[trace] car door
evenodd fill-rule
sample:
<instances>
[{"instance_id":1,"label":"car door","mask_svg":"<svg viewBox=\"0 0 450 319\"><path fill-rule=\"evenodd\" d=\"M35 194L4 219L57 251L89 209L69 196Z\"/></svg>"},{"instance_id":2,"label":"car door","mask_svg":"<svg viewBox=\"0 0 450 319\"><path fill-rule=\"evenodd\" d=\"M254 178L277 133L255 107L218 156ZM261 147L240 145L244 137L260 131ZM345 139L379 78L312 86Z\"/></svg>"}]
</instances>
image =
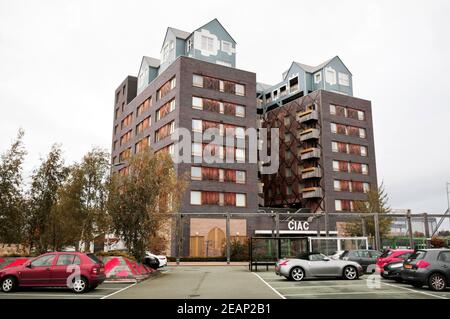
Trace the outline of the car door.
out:
<instances>
[{"instance_id":1,"label":"car door","mask_svg":"<svg viewBox=\"0 0 450 319\"><path fill-rule=\"evenodd\" d=\"M73 273L76 272L76 267L81 264L80 259L76 254L60 254L57 260L52 272L52 279L55 285L60 286L66 286L68 277Z\"/></svg>"},{"instance_id":2,"label":"car door","mask_svg":"<svg viewBox=\"0 0 450 319\"><path fill-rule=\"evenodd\" d=\"M331 260L325 256L321 254L312 254L310 255L309 256L309 261L310 271L313 276L320 277L327 277L334 276L337 271L338 266Z\"/></svg>"},{"instance_id":3,"label":"car door","mask_svg":"<svg viewBox=\"0 0 450 319\"><path fill-rule=\"evenodd\" d=\"M450 251L443 251L439 253L438 260L438 267L446 274L447 280L448 281L450 281Z\"/></svg>"},{"instance_id":4,"label":"car door","mask_svg":"<svg viewBox=\"0 0 450 319\"><path fill-rule=\"evenodd\" d=\"M359 260L358 263L362 266L365 271L369 265L373 263L372 258L367 250L361 250L359 251L358 252L359 256Z\"/></svg>"},{"instance_id":5,"label":"car door","mask_svg":"<svg viewBox=\"0 0 450 319\"><path fill-rule=\"evenodd\" d=\"M50 254L39 257L35 259L26 267L24 269L20 275L20 284L26 286L49 286L53 285L52 280L52 267L55 261L55 254Z\"/></svg>"}]
</instances>

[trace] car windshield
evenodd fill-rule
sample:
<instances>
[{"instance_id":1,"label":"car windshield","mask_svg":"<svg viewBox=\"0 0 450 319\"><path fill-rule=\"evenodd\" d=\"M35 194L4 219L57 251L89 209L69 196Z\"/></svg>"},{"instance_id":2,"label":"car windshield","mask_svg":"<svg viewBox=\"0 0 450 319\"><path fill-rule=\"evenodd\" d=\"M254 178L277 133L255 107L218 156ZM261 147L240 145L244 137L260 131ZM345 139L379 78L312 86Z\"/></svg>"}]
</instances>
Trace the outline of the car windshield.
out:
<instances>
[{"instance_id":1,"label":"car windshield","mask_svg":"<svg viewBox=\"0 0 450 319\"><path fill-rule=\"evenodd\" d=\"M420 260L424 258L426 254L426 251L420 250L413 252L409 258L407 259L412 260Z\"/></svg>"},{"instance_id":2,"label":"car windshield","mask_svg":"<svg viewBox=\"0 0 450 319\"><path fill-rule=\"evenodd\" d=\"M385 258L391 255L392 254L392 250L388 250L384 252L380 255L380 258Z\"/></svg>"},{"instance_id":3,"label":"car windshield","mask_svg":"<svg viewBox=\"0 0 450 319\"><path fill-rule=\"evenodd\" d=\"M101 262L97 257L95 254L90 253L88 254L87 255L91 261L92 261L97 264L100 264Z\"/></svg>"}]
</instances>

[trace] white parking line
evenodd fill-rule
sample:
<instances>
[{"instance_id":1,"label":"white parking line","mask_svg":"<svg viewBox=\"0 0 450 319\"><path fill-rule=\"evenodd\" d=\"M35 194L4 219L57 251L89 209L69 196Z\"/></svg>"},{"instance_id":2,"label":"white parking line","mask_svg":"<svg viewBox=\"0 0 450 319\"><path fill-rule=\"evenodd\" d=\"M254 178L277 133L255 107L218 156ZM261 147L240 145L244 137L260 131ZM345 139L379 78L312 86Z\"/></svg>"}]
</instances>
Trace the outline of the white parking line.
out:
<instances>
[{"instance_id":1,"label":"white parking line","mask_svg":"<svg viewBox=\"0 0 450 319\"><path fill-rule=\"evenodd\" d=\"M319 285L313 286L315 285L309 286L302 286L298 285L294 286L278 287L274 287L274 288L279 289L288 289L301 288L305 289L314 288L332 288L336 287L340 288L347 287L367 287L366 284L346 284L342 285Z\"/></svg>"},{"instance_id":2,"label":"white parking line","mask_svg":"<svg viewBox=\"0 0 450 319\"><path fill-rule=\"evenodd\" d=\"M274 292L275 292L280 298L285 299L287 298L281 294L269 284L260 276L257 274L253 272L254 275L256 276L264 283Z\"/></svg>"},{"instance_id":3,"label":"white parking line","mask_svg":"<svg viewBox=\"0 0 450 319\"><path fill-rule=\"evenodd\" d=\"M112 293L108 295L104 296L101 298L99 299L105 299L116 294L121 292L138 284L136 283L138 282L136 282L132 284L119 290Z\"/></svg>"},{"instance_id":4,"label":"white parking line","mask_svg":"<svg viewBox=\"0 0 450 319\"><path fill-rule=\"evenodd\" d=\"M433 294L421 291L420 291L413 289L404 287L397 285L390 284L383 282L381 282L381 283L389 286L406 290L411 291L417 293L423 294L429 296L436 297L434 298L449 299L443 296Z\"/></svg>"}]
</instances>

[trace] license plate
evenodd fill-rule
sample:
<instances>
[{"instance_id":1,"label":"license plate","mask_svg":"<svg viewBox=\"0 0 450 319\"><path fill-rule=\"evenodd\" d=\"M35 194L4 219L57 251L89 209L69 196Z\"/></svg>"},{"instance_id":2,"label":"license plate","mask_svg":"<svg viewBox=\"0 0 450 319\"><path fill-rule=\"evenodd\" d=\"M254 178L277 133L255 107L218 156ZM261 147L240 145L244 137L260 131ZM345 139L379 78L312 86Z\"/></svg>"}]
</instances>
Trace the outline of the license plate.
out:
<instances>
[{"instance_id":1,"label":"license plate","mask_svg":"<svg viewBox=\"0 0 450 319\"><path fill-rule=\"evenodd\" d=\"M405 267L403 268L408 269L412 269L412 265L408 264L403 266Z\"/></svg>"}]
</instances>

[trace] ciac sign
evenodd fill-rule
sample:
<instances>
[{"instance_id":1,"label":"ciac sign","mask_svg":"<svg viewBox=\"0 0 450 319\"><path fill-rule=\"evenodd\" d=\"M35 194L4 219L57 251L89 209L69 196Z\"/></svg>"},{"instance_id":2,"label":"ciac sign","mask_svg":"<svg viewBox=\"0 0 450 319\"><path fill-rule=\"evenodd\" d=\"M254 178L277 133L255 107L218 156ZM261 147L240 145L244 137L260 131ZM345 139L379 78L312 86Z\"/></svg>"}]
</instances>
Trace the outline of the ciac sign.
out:
<instances>
[{"instance_id":1,"label":"ciac sign","mask_svg":"<svg viewBox=\"0 0 450 319\"><path fill-rule=\"evenodd\" d=\"M303 230L309 230L309 226L310 226L308 222L306 221L302 221L290 220L288 223L288 229L291 230L296 230L294 231Z\"/></svg>"}]
</instances>

